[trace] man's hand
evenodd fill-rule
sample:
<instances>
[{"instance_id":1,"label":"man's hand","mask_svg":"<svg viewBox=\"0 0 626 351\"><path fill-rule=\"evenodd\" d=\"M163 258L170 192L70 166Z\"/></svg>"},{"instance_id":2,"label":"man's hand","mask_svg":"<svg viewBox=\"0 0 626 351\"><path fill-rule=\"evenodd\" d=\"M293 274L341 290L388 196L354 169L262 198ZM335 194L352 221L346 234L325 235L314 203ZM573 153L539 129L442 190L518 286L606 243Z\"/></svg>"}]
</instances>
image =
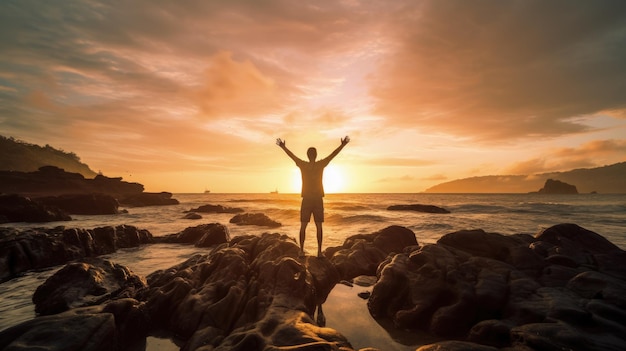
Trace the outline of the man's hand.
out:
<instances>
[{"instance_id":1,"label":"man's hand","mask_svg":"<svg viewBox=\"0 0 626 351\"><path fill-rule=\"evenodd\" d=\"M284 148L285 146L285 141L279 138L277 138L276 141L276 143L279 147Z\"/></svg>"},{"instance_id":2,"label":"man's hand","mask_svg":"<svg viewBox=\"0 0 626 351\"><path fill-rule=\"evenodd\" d=\"M341 139L341 145L344 146L349 143L350 139L349 136L345 136L345 138Z\"/></svg>"}]
</instances>

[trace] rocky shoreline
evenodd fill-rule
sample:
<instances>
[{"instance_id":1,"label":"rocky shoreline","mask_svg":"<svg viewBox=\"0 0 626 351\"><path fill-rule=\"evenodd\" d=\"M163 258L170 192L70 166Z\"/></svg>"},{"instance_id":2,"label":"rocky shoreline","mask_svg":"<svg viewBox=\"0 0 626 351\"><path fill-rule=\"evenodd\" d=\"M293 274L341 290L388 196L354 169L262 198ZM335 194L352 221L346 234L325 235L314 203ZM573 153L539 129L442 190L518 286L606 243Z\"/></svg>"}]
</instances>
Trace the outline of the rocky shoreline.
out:
<instances>
[{"instance_id":1,"label":"rocky shoreline","mask_svg":"<svg viewBox=\"0 0 626 351\"><path fill-rule=\"evenodd\" d=\"M293 238L276 233L231 237L224 225L213 223L188 228L182 232L159 238L131 226L97 228L92 230L59 228L45 232L23 232L7 229L0 231L0 254L5 280L27 269L62 264L59 258L66 258L69 263L38 288L33 299L40 316L0 332L0 349L26 349L30 348L100 350L133 350L145 343L146 337L158 333L174 335L183 342L182 350L353 350L350 340L315 316L335 284L365 275L375 277L368 299L368 308L374 318L394 321L395 328L433 335L444 341L419 347L420 351L440 350L626 350L626 253L598 234L574 224L556 225L534 235L503 235L474 229L446 234L434 244L419 245L412 230L398 226L391 226L375 233L349 237L341 246L326 248L323 258L298 256L299 247ZM95 257L104 252L125 245L156 245L160 242L185 243L207 248L206 254L198 254L171 268L154 272L145 278L134 275L128 268ZM28 268L24 262L38 257L37 264Z\"/></svg>"}]
</instances>

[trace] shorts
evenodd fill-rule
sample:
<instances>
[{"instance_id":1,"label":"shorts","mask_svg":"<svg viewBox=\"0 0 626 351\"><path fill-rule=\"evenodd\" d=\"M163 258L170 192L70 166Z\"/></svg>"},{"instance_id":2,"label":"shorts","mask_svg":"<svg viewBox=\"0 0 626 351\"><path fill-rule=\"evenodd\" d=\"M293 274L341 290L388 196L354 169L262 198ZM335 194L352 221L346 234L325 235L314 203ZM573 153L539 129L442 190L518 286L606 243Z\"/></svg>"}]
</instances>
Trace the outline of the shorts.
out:
<instances>
[{"instance_id":1,"label":"shorts","mask_svg":"<svg viewBox=\"0 0 626 351\"><path fill-rule=\"evenodd\" d=\"M323 197L302 197L301 212L301 222L306 222L307 224L310 220L312 214L315 222L324 222L324 218Z\"/></svg>"}]
</instances>

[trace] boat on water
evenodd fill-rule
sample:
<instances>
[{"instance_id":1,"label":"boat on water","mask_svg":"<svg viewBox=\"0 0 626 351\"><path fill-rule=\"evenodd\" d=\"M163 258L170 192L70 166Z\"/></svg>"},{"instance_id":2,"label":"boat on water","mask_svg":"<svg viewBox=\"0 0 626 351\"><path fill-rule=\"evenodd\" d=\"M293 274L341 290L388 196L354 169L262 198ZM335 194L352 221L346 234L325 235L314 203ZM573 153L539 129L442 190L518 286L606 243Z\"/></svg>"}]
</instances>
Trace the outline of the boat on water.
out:
<instances>
[{"instance_id":1,"label":"boat on water","mask_svg":"<svg viewBox=\"0 0 626 351\"><path fill-rule=\"evenodd\" d=\"M212 191L205 189L204 192L206 194L210 193Z\"/></svg>"},{"instance_id":2,"label":"boat on water","mask_svg":"<svg viewBox=\"0 0 626 351\"><path fill-rule=\"evenodd\" d=\"M277 189L273 191L270 191L270 194L278 194L278 190Z\"/></svg>"}]
</instances>

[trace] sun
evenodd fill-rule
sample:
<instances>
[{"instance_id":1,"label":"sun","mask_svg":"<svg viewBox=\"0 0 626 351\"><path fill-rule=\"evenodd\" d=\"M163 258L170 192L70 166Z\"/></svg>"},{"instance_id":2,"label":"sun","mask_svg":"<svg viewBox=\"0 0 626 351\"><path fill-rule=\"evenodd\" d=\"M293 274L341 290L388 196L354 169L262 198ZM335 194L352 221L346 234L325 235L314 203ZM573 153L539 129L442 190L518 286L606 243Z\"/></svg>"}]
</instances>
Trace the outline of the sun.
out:
<instances>
[{"instance_id":1,"label":"sun","mask_svg":"<svg viewBox=\"0 0 626 351\"><path fill-rule=\"evenodd\" d=\"M338 193L344 191L344 184L345 186L343 171L340 167L333 165L329 165L324 169L323 178L323 182L325 193ZM301 189L302 184L300 170L296 168L292 170L292 180L291 185L292 191L299 193Z\"/></svg>"},{"instance_id":2,"label":"sun","mask_svg":"<svg viewBox=\"0 0 626 351\"><path fill-rule=\"evenodd\" d=\"M342 170L340 167L334 165L330 165L325 168L323 176L323 181L324 189L326 193L336 193L340 192L344 190L344 178Z\"/></svg>"}]
</instances>

